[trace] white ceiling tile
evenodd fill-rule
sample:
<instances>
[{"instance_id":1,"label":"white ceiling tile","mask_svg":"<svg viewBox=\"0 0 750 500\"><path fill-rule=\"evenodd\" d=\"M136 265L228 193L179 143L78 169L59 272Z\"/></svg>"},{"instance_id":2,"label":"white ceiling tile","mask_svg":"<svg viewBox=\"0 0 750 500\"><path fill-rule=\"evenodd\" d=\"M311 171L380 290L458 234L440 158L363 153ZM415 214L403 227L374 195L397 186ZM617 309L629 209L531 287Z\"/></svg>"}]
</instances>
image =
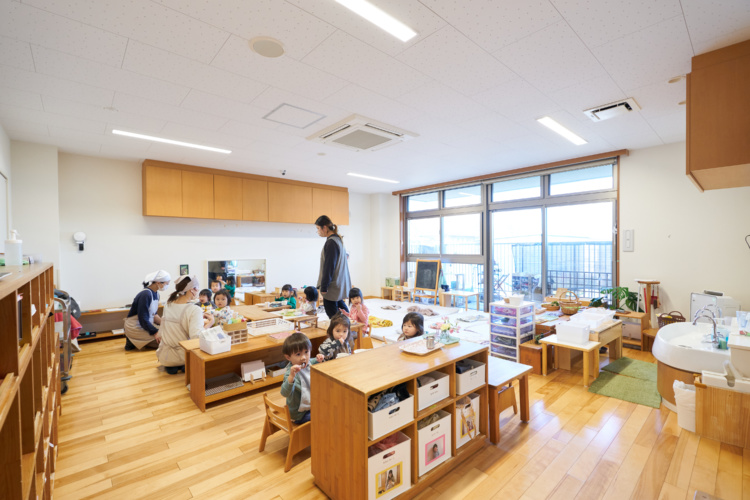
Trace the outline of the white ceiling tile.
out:
<instances>
[{"instance_id":1,"label":"white ceiling tile","mask_svg":"<svg viewBox=\"0 0 750 500\"><path fill-rule=\"evenodd\" d=\"M23 69L29 71L34 71L34 64L30 46L28 42L21 41L10 38L4 36L0 36L0 65Z\"/></svg>"},{"instance_id":2,"label":"white ceiling tile","mask_svg":"<svg viewBox=\"0 0 750 500\"><path fill-rule=\"evenodd\" d=\"M464 95L470 96L515 78L515 74L488 53L477 47L477 45L451 26L447 26L400 54L397 58L407 64Z\"/></svg>"},{"instance_id":3,"label":"white ceiling tile","mask_svg":"<svg viewBox=\"0 0 750 500\"><path fill-rule=\"evenodd\" d=\"M346 81L304 63L286 57L272 58L263 57L251 51L247 40L232 35L213 61L211 65L239 75L313 99L323 99L332 94L346 85Z\"/></svg>"},{"instance_id":4,"label":"white ceiling tile","mask_svg":"<svg viewBox=\"0 0 750 500\"><path fill-rule=\"evenodd\" d=\"M337 29L327 22L287 2L275 0L255 0L251 2L238 2L234 0L195 0L188 2L181 0L156 0L162 4L245 39L249 39L258 36L267 36L275 38L284 44L285 56L299 60L327 37Z\"/></svg>"},{"instance_id":5,"label":"white ceiling tile","mask_svg":"<svg viewBox=\"0 0 750 500\"><path fill-rule=\"evenodd\" d=\"M197 143L220 148L224 148L232 150L239 148L247 149L253 147L251 146L259 140L255 137L261 135L257 131L255 136L240 133L234 134L228 132L235 130L232 128L237 122L230 121L219 130L215 132L170 122L166 124L161 133L161 136L167 137L178 140ZM256 131L257 127L252 130Z\"/></svg>"},{"instance_id":6,"label":"white ceiling tile","mask_svg":"<svg viewBox=\"0 0 750 500\"><path fill-rule=\"evenodd\" d=\"M410 106L401 103L351 83L322 102L346 110L346 115L352 113L359 114L394 126L404 128L401 123L419 116L423 113ZM340 116L341 120L347 116Z\"/></svg>"},{"instance_id":7,"label":"white ceiling tile","mask_svg":"<svg viewBox=\"0 0 750 500\"><path fill-rule=\"evenodd\" d=\"M98 63L37 46L32 46L37 72L54 76L61 78L125 93L172 104L179 104L190 90L186 87L118 68L114 68Z\"/></svg>"},{"instance_id":8,"label":"white ceiling tile","mask_svg":"<svg viewBox=\"0 0 750 500\"><path fill-rule=\"evenodd\" d=\"M303 138L282 133L276 130L263 128L243 123L233 121L229 121L225 126L220 129L220 132L234 136L243 138L247 143L260 142L282 147L287 147L292 148L304 142ZM292 149L285 152L290 153Z\"/></svg>"},{"instance_id":9,"label":"white ceiling tile","mask_svg":"<svg viewBox=\"0 0 750 500\"><path fill-rule=\"evenodd\" d=\"M580 123L578 127L584 127L584 132L575 131L580 135L587 139L595 135L613 144L621 145L623 137L633 137L656 138L655 132L640 112L632 112L628 114L607 120L596 122L589 121Z\"/></svg>"},{"instance_id":10,"label":"white ceiling tile","mask_svg":"<svg viewBox=\"0 0 750 500\"><path fill-rule=\"evenodd\" d=\"M422 113L420 116L405 121L401 123L403 128L420 134L420 136L431 140L453 145L457 142L471 137L474 131L464 128L464 124L471 122L464 122L457 124L450 120L440 120Z\"/></svg>"},{"instance_id":11,"label":"white ceiling tile","mask_svg":"<svg viewBox=\"0 0 750 500\"><path fill-rule=\"evenodd\" d=\"M609 74L621 88L636 88L667 80L674 76L689 73L693 53L682 15L641 30L593 49L594 53L604 66Z\"/></svg>"},{"instance_id":12,"label":"white ceiling tile","mask_svg":"<svg viewBox=\"0 0 750 500\"><path fill-rule=\"evenodd\" d=\"M52 97L58 97L79 102L104 106L110 106L114 96L113 91L39 73L32 72L14 68L4 68L0 73L0 85L17 89L33 92Z\"/></svg>"},{"instance_id":13,"label":"white ceiling tile","mask_svg":"<svg viewBox=\"0 0 750 500\"><path fill-rule=\"evenodd\" d=\"M557 103L574 117L583 121L590 120L582 111L630 97L623 92L608 75L605 75L589 80L555 91L548 93L549 97Z\"/></svg>"},{"instance_id":14,"label":"white ceiling tile","mask_svg":"<svg viewBox=\"0 0 750 500\"><path fill-rule=\"evenodd\" d=\"M386 55L374 48L339 30L327 39L304 58L303 62L346 80L388 97L396 98L428 82L430 79L411 67Z\"/></svg>"},{"instance_id":15,"label":"white ceiling tile","mask_svg":"<svg viewBox=\"0 0 750 500\"><path fill-rule=\"evenodd\" d=\"M49 135L49 131L47 125L42 123L34 122L18 119L12 119L2 118L2 126L10 137L15 133L24 134Z\"/></svg>"},{"instance_id":16,"label":"white ceiling tile","mask_svg":"<svg viewBox=\"0 0 750 500\"><path fill-rule=\"evenodd\" d=\"M81 131L99 134L103 134L105 129L105 123L85 118L73 117L51 111L49 107L45 106L46 111L33 110L28 108L23 108L15 106L0 105L0 118L14 120L22 120L45 125L63 127L67 127L73 130Z\"/></svg>"},{"instance_id":17,"label":"white ceiling tile","mask_svg":"<svg viewBox=\"0 0 750 500\"><path fill-rule=\"evenodd\" d=\"M306 0L286 0L325 21L354 37L388 55L394 56L433 33L445 25L445 21L420 2L415 0L377 0L377 7L394 17L417 32L417 36L406 42L401 41L343 6L333 1L313 2Z\"/></svg>"},{"instance_id":18,"label":"white ceiling tile","mask_svg":"<svg viewBox=\"0 0 750 500\"><path fill-rule=\"evenodd\" d=\"M0 103L24 107L39 110L43 110L41 95L37 93L33 92L5 87L0 87Z\"/></svg>"},{"instance_id":19,"label":"white ceiling tile","mask_svg":"<svg viewBox=\"0 0 750 500\"><path fill-rule=\"evenodd\" d=\"M180 107L227 118L232 120L255 125L260 127L277 128L279 125L262 119L262 117L269 111L265 108L256 106L252 104L248 104L192 89L179 106Z\"/></svg>"},{"instance_id":20,"label":"white ceiling tile","mask_svg":"<svg viewBox=\"0 0 750 500\"><path fill-rule=\"evenodd\" d=\"M266 88L265 84L234 74L212 66L147 45L131 40L128 47L123 65L123 69L215 94L243 102L250 102Z\"/></svg>"},{"instance_id":21,"label":"white ceiling tile","mask_svg":"<svg viewBox=\"0 0 750 500\"><path fill-rule=\"evenodd\" d=\"M660 82L647 86L627 91L629 97L634 98L639 106L642 108L640 112L644 118L648 119L652 117L676 113L683 109L678 103L686 100L686 80L684 79L676 83L672 84L665 82Z\"/></svg>"},{"instance_id":22,"label":"white ceiling tile","mask_svg":"<svg viewBox=\"0 0 750 500\"><path fill-rule=\"evenodd\" d=\"M680 106L680 110L674 113L650 118L648 121L651 126L660 137L664 143L670 143L686 141L686 111L684 106Z\"/></svg>"},{"instance_id":23,"label":"white ceiling tile","mask_svg":"<svg viewBox=\"0 0 750 500\"><path fill-rule=\"evenodd\" d=\"M537 118L559 110L560 106L538 90L522 79L516 79L474 96L473 99L490 109L517 121L526 118Z\"/></svg>"},{"instance_id":24,"label":"white ceiling tile","mask_svg":"<svg viewBox=\"0 0 750 500\"><path fill-rule=\"evenodd\" d=\"M719 37L726 36L738 31L747 33L750 26L750 3L746 0L680 0L690 37L694 44L714 40ZM703 53L696 46L696 54ZM708 50L715 50L719 46ZM748 39L744 38L735 42Z\"/></svg>"},{"instance_id":25,"label":"white ceiling tile","mask_svg":"<svg viewBox=\"0 0 750 500\"><path fill-rule=\"evenodd\" d=\"M561 21L497 51L493 54L507 66L531 84L542 91L548 92L568 87L581 82L606 75L605 70L566 22Z\"/></svg>"},{"instance_id":26,"label":"white ceiling tile","mask_svg":"<svg viewBox=\"0 0 750 500\"><path fill-rule=\"evenodd\" d=\"M699 40L695 40L691 39L695 54L698 55L708 52L726 47L750 39L750 25L748 27L722 34L717 37Z\"/></svg>"},{"instance_id":27,"label":"white ceiling tile","mask_svg":"<svg viewBox=\"0 0 750 500\"><path fill-rule=\"evenodd\" d=\"M530 0L514 2L491 0L472 0L470 4L454 0L421 0L422 3L431 9L456 28L489 52L494 52L505 46L517 41L561 20L560 15L548 0Z\"/></svg>"},{"instance_id":28,"label":"white ceiling tile","mask_svg":"<svg viewBox=\"0 0 750 500\"><path fill-rule=\"evenodd\" d=\"M472 136L487 138L502 143L530 133L528 129L498 113L491 112L468 121L463 122L458 126L470 132Z\"/></svg>"},{"instance_id":29,"label":"white ceiling tile","mask_svg":"<svg viewBox=\"0 0 750 500\"><path fill-rule=\"evenodd\" d=\"M135 147L132 145L124 145L102 144L100 150L100 154L109 158L133 160L141 160L149 157L148 152L148 148L150 145L146 144L141 148Z\"/></svg>"},{"instance_id":30,"label":"white ceiling tile","mask_svg":"<svg viewBox=\"0 0 750 500\"><path fill-rule=\"evenodd\" d=\"M53 14L19 2L0 2L0 31L4 36L42 46L53 48L59 51L100 62L112 66L117 66L121 64L127 42L126 38L100 29L89 26L62 16Z\"/></svg>"},{"instance_id":31,"label":"white ceiling tile","mask_svg":"<svg viewBox=\"0 0 750 500\"><path fill-rule=\"evenodd\" d=\"M477 117L487 112L482 105L448 87L436 82L431 82L401 96L398 100L403 103L420 110L431 116L441 119L449 120L454 123L458 123Z\"/></svg>"},{"instance_id":32,"label":"white ceiling tile","mask_svg":"<svg viewBox=\"0 0 750 500\"><path fill-rule=\"evenodd\" d=\"M43 96L44 107L48 112L77 118L124 129L128 131L146 134L158 134L165 124L165 120L126 112L106 109L98 106L81 103L58 98Z\"/></svg>"},{"instance_id":33,"label":"white ceiling tile","mask_svg":"<svg viewBox=\"0 0 750 500\"><path fill-rule=\"evenodd\" d=\"M264 116L264 119L287 126L298 129L305 129L310 126L319 122L326 117L325 115L312 111L287 103L282 103Z\"/></svg>"},{"instance_id":34,"label":"white ceiling tile","mask_svg":"<svg viewBox=\"0 0 750 500\"><path fill-rule=\"evenodd\" d=\"M149 117L159 120L166 120L209 130L217 130L226 123L229 119L213 115L199 112L172 105L164 104L134 96L117 92L115 96L112 106L120 112Z\"/></svg>"},{"instance_id":35,"label":"white ceiling tile","mask_svg":"<svg viewBox=\"0 0 750 500\"><path fill-rule=\"evenodd\" d=\"M56 145L62 152L70 152L89 155L100 153L101 144L96 136L88 133L70 129L65 127L55 126L50 126L51 144Z\"/></svg>"},{"instance_id":36,"label":"white ceiling tile","mask_svg":"<svg viewBox=\"0 0 750 500\"><path fill-rule=\"evenodd\" d=\"M595 47L655 24L682 14L679 0L632 0L625 2L621 0L549 0L588 47Z\"/></svg>"},{"instance_id":37,"label":"white ceiling tile","mask_svg":"<svg viewBox=\"0 0 750 500\"><path fill-rule=\"evenodd\" d=\"M340 116L347 113L346 109L324 103L320 100L312 99L274 87L269 87L252 101L252 105L266 110L263 114L278 107L280 104L285 103L305 109L329 117L338 115Z\"/></svg>"},{"instance_id":38,"label":"white ceiling tile","mask_svg":"<svg viewBox=\"0 0 750 500\"><path fill-rule=\"evenodd\" d=\"M227 33L216 27L149 0L128 0L124 1L112 0L24 0L24 2L71 19L164 49L208 64L228 37Z\"/></svg>"}]
</instances>

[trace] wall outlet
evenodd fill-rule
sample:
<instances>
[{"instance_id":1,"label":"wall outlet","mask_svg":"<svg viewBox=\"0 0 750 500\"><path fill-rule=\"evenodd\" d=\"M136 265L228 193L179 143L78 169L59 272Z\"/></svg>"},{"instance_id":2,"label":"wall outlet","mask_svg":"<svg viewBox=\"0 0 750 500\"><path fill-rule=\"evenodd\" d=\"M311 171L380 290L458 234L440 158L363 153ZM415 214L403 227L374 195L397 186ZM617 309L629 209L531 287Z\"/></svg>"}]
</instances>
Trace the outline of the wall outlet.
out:
<instances>
[{"instance_id":1,"label":"wall outlet","mask_svg":"<svg viewBox=\"0 0 750 500\"><path fill-rule=\"evenodd\" d=\"M634 252L634 230L624 230L623 233L622 244L623 242L623 251L628 252Z\"/></svg>"}]
</instances>

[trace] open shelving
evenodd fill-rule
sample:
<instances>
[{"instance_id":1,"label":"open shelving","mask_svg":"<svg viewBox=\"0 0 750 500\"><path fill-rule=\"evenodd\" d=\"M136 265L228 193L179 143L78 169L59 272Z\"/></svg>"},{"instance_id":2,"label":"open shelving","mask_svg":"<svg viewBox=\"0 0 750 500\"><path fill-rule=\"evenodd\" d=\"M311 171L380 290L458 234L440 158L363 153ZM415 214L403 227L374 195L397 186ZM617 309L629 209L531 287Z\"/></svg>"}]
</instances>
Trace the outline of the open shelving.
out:
<instances>
[{"instance_id":1,"label":"open shelving","mask_svg":"<svg viewBox=\"0 0 750 500\"><path fill-rule=\"evenodd\" d=\"M52 481L57 453L57 427L60 405L59 341L54 328L53 309L53 267L49 264L5 267L13 273L0 282L0 451L0 498L12 500L47 499L52 498Z\"/></svg>"}]
</instances>

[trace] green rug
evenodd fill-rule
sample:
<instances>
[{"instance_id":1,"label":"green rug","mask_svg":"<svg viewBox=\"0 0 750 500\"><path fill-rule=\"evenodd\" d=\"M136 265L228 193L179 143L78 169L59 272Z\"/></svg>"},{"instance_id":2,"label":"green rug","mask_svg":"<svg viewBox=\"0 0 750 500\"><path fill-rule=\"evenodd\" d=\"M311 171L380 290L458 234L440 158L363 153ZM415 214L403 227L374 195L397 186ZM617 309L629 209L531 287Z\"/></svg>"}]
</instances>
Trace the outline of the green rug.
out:
<instances>
[{"instance_id":1,"label":"green rug","mask_svg":"<svg viewBox=\"0 0 750 500\"><path fill-rule=\"evenodd\" d=\"M625 357L619 359L610 363L601 369L614 373L638 379L656 382L657 370L656 364L632 359Z\"/></svg>"},{"instance_id":2,"label":"green rug","mask_svg":"<svg viewBox=\"0 0 750 500\"><path fill-rule=\"evenodd\" d=\"M661 397L657 390L656 381L644 380L623 375L619 375L606 371L602 371L597 379L593 382L589 388L589 392L655 408L659 408L661 403Z\"/></svg>"}]
</instances>

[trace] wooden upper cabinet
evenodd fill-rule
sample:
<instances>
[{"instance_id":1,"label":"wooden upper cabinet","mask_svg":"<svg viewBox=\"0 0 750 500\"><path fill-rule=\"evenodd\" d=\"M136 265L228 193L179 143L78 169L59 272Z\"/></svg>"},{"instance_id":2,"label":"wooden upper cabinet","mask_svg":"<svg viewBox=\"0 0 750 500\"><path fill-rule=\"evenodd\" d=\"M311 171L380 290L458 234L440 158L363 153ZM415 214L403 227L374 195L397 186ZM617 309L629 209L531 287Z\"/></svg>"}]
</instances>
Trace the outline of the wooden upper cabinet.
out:
<instances>
[{"instance_id":1,"label":"wooden upper cabinet","mask_svg":"<svg viewBox=\"0 0 750 500\"><path fill-rule=\"evenodd\" d=\"M178 217L182 216L182 170L147 165L143 165L143 211L144 215L155 216L167 216Z\"/></svg>"},{"instance_id":2,"label":"wooden upper cabinet","mask_svg":"<svg viewBox=\"0 0 750 500\"><path fill-rule=\"evenodd\" d=\"M182 216L192 218L214 218L213 174L182 170Z\"/></svg>"},{"instance_id":3,"label":"wooden upper cabinet","mask_svg":"<svg viewBox=\"0 0 750 500\"><path fill-rule=\"evenodd\" d=\"M339 224L333 216L332 211L332 191L328 189L312 188L312 208L311 219L309 222L314 223L320 215L326 215L330 217L335 224Z\"/></svg>"},{"instance_id":4,"label":"wooden upper cabinet","mask_svg":"<svg viewBox=\"0 0 750 500\"><path fill-rule=\"evenodd\" d=\"M332 208L330 216L335 224L340 225L349 225L349 195L348 191L338 190L331 190L332 198Z\"/></svg>"},{"instance_id":5,"label":"wooden upper cabinet","mask_svg":"<svg viewBox=\"0 0 750 500\"><path fill-rule=\"evenodd\" d=\"M239 177L235 177L213 174L213 181L214 219L243 220L243 179Z\"/></svg>"},{"instance_id":6,"label":"wooden upper cabinet","mask_svg":"<svg viewBox=\"0 0 750 500\"><path fill-rule=\"evenodd\" d=\"M312 216L312 188L310 187L292 184L285 184L274 182L268 182L268 194L269 220L277 222L300 223L310 223Z\"/></svg>"},{"instance_id":7,"label":"wooden upper cabinet","mask_svg":"<svg viewBox=\"0 0 750 500\"><path fill-rule=\"evenodd\" d=\"M249 179L243 179L242 202L242 219L252 221L269 221L269 211L268 182Z\"/></svg>"},{"instance_id":8,"label":"wooden upper cabinet","mask_svg":"<svg viewBox=\"0 0 750 500\"><path fill-rule=\"evenodd\" d=\"M748 91L750 79L750 40L692 58L692 72L688 75L687 90L687 174L701 190L750 186L750 95Z\"/></svg>"}]
</instances>

